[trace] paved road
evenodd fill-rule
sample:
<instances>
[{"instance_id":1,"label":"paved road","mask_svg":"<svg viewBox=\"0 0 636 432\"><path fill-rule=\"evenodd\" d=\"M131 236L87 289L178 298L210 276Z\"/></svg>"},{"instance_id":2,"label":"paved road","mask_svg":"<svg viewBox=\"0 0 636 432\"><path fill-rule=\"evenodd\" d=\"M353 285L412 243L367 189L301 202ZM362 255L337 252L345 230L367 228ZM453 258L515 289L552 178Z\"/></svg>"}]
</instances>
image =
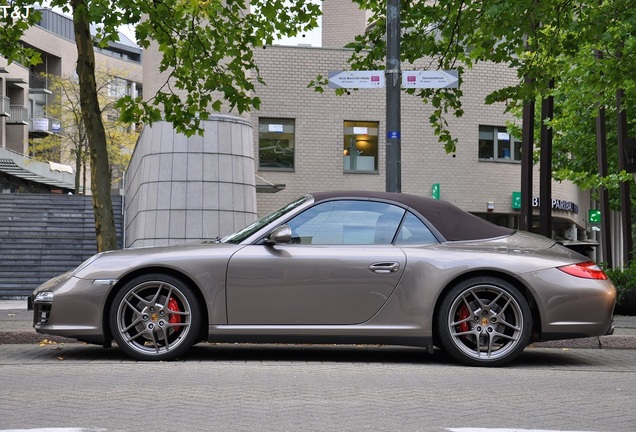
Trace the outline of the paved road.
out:
<instances>
[{"instance_id":1,"label":"paved road","mask_svg":"<svg viewBox=\"0 0 636 432\"><path fill-rule=\"evenodd\" d=\"M513 365L503 368L472 368L457 365L439 351L431 355L422 350L382 347L266 346L200 344L179 361L150 363L131 361L118 350L78 344L0 344L0 430L24 428L67 427L114 431L424 431L440 432L454 430L466 432L480 428L534 429L573 431L623 432L636 431L636 350L528 348Z\"/></svg>"}]
</instances>

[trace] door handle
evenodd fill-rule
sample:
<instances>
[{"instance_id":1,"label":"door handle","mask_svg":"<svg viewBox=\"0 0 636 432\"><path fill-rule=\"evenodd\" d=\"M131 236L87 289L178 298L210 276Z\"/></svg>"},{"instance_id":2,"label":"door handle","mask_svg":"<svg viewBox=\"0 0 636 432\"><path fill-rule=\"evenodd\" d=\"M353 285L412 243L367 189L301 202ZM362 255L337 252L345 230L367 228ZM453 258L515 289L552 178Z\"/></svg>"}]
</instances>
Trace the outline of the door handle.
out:
<instances>
[{"instance_id":1,"label":"door handle","mask_svg":"<svg viewBox=\"0 0 636 432\"><path fill-rule=\"evenodd\" d=\"M399 263L395 262L385 262L372 264L367 268L372 272L378 274L387 274L396 273L399 269Z\"/></svg>"}]
</instances>

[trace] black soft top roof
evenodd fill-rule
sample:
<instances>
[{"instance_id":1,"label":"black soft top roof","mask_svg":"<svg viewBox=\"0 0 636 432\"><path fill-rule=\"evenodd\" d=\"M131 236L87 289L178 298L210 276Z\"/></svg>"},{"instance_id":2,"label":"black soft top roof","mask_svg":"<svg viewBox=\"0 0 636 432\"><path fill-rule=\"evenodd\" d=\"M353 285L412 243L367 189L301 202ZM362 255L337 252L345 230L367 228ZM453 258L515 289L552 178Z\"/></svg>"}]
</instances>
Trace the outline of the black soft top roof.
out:
<instances>
[{"instance_id":1,"label":"black soft top roof","mask_svg":"<svg viewBox=\"0 0 636 432\"><path fill-rule=\"evenodd\" d=\"M311 194L316 202L338 198L362 198L394 201L410 208L424 217L432 224L447 241L463 241L485 239L510 235L515 230L499 226L464 211L449 202L402 193L364 191L334 191L332 192L320 192Z\"/></svg>"}]
</instances>

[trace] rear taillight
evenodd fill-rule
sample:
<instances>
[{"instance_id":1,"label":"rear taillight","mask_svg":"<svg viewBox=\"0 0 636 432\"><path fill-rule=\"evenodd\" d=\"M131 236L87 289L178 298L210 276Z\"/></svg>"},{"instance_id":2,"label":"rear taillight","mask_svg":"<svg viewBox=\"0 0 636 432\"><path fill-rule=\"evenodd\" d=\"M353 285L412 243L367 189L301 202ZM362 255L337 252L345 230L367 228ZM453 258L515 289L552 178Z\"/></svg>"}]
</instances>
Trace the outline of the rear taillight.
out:
<instances>
[{"instance_id":1,"label":"rear taillight","mask_svg":"<svg viewBox=\"0 0 636 432\"><path fill-rule=\"evenodd\" d=\"M591 261L580 263L559 267L557 268L564 272L573 276L587 279L606 280L608 279L607 276L601 268L595 263Z\"/></svg>"}]
</instances>

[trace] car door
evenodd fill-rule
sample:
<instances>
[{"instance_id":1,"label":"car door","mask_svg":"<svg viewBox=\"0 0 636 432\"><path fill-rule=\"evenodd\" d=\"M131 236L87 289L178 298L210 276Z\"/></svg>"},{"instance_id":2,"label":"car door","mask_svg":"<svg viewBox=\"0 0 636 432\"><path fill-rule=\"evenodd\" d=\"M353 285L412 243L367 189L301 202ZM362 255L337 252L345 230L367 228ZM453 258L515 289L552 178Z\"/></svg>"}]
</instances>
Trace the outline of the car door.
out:
<instances>
[{"instance_id":1,"label":"car door","mask_svg":"<svg viewBox=\"0 0 636 432\"><path fill-rule=\"evenodd\" d=\"M385 304L397 285L406 265L405 254L391 243L404 215L404 210L392 204L362 200L336 200L316 204L287 222L292 231L292 243L271 245L257 244L244 247L231 258L228 265L226 298L229 325L339 325L358 324L367 321Z\"/></svg>"}]
</instances>

